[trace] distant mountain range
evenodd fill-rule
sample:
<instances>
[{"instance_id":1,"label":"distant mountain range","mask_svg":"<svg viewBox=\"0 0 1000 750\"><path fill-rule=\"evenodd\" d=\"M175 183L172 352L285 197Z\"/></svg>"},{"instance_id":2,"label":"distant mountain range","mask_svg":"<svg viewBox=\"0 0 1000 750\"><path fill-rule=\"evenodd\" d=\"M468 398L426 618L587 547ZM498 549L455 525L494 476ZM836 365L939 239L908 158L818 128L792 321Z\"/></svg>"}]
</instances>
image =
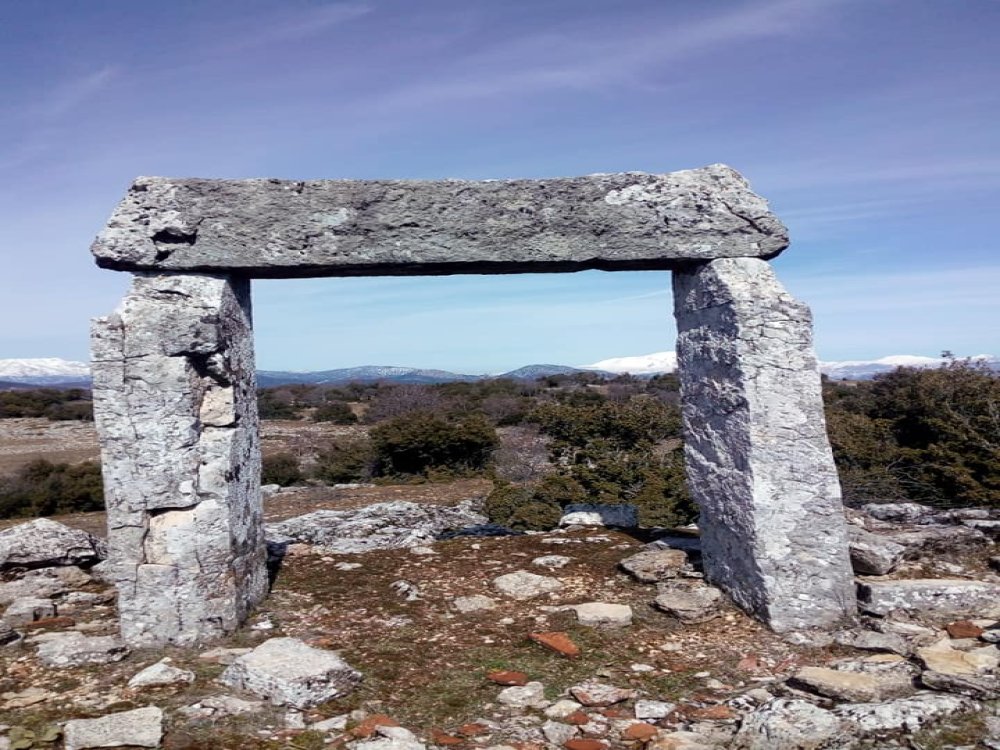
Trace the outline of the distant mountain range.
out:
<instances>
[{"instance_id":1,"label":"distant mountain range","mask_svg":"<svg viewBox=\"0 0 1000 750\"><path fill-rule=\"evenodd\" d=\"M643 355L613 358L577 367L549 364L528 365L502 374L484 375L467 375L440 370L390 366L365 366L309 372L258 371L258 383L262 388L291 384L313 384L336 385L351 382L370 382L383 381L406 384L419 384L457 382L472 382L488 378L508 378L530 380L548 376L590 372L611 376L628 373L638 376L649 376L676 371L677 362L675 352L668 351ZM42 386L63 387L90 387L89 368L87 364L54 358L38 359L0 359L0 390ZM948 361L941 358L910 355L893 355L874 360L820 361L820 370L833 379L863 380L899 367L937 367ZM979 355L971 359L984 362L994 370L1000 371L1000 358L989 355Z\"/></svg>"}]
</instances>

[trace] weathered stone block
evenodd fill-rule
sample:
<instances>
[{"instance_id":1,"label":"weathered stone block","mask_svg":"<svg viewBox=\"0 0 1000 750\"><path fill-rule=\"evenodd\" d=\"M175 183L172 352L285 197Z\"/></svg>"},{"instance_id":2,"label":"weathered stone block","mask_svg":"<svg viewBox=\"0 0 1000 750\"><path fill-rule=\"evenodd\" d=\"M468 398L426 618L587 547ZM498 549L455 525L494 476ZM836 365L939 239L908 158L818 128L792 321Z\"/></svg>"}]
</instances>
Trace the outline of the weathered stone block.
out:
<instances>
[{"instance_id":1,"label":"weathered stone block","mask_svg":"<svg viewBox=\"0 0 1000 750\"><path fill-rule=\"evenodd\" d=\"M90 748L100 748L125 746L159 748L163 732L162 728L163 712L159 707L151 706L109 715L94 719L79 719L66 722L64 729L64 741L66 750L84 750Z\"/></svg>"},{"instance_id":2,"label":"weathered stone block","mask_svg":"<svg viewBox=\"0 0 1000 750\"><path fill-rule=\"evenodd\" d=\"M919 612L927 615L970 616L984 616L988 613L1000 611L1000 584L960 579L909 579L885 581L862 581L858 587L858 596L861 609L872 614L884 616L895 610Z\"/></svg>"},{"instance_id":3,"label":"weathered stone block","mask_svg":"<svg viewBox=\"0 0 1000 750\"><path fill-rule=\"evenodd\" d=\"M106 553L104 543L92 535L79 529L74 529L46 518L38 519L13 526L0 532L0 569L23 566L30 568L43 566L92 564L102 560Z\"/></svg>"},{"instance_id":4,"label":"weathered stone block","mask_svg":"<svg viewBox=\"0 0 1000 750\"><path fill-rule=\"evenodd\" d=\"M338 180L308 181L179 179L144 177L137 179L92 247L99 265L117 270L235 272L254 277L276 277L573 271L591 268L629 270L672 268L681 260L744 256L772 258L788 245L787 232L740 175L724 164L666 174L627 173L556 179L468 181Z\"/></svg>"},{"instance_id":5,"label":"weathered stone block","mask_svg":"<svg viewBox=\"0 0 1000 750\"><path fill-rule=\"evenodd\" d=\"M110 574L118 588L122 635L130 645L190 644L232 632L267 591L259 480L260 468L249 281L217 276L189 275L140 275L115 314L95 321L92 336L95 415L101 445L109 528Z\"/></svg>"},{"instance_id":6,"label":"weathered stone block","mask_svg":"<svg viewBox=\"0 0 1000 750\"><path fill-rule=\"evenodd\" d=\"M229 686L245 690L266 698L276 705L288 705L300 709L307 708L343 695L353 689L362 679L361 673L353 669L334 652L312 647L297 639L285 637L267 640L249 653L239 657L226 670L220 679Z\"/></svg>"},{"instance_id":7,"label":"weathered stone block","mask_svg":"<svg viewBox=\"0 0 1000 750\"><path fill-rule=\"evenodd\" d=\"M855 612L855 597L838 479L826 434L818 368L812 345L810 310L783 290L766 261L742 258L699 263L673 273L688 482L699 508L705 572L710 581L726 590L734 602L780 631L827 626Z\"/></svg>"}]
</instances>

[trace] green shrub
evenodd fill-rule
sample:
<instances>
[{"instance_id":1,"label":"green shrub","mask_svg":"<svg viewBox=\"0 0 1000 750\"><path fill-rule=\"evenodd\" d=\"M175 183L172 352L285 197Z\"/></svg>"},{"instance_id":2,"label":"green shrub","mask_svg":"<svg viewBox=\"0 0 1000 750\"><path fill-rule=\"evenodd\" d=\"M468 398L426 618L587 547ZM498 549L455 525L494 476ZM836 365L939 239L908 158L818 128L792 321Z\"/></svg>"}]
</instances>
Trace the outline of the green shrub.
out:
<instances>
[{"instance_id":1,"label":"green shrub","mask_svg":"<svg viewBox=\"0 0 1000 750\"><path fill-rule=\"evenodd\" d=\"M430 470L449 470L455 472L478 471L486 467L499 440L492 425L482 415L472 415L452 422L425 411L400 416L378 425L371 430L370 435L375 454L377 474L382 476L426 474Z\"/></svg>"},{"instance_id":2,"label":"green shrub","mask_svg":"<svg viewBox=\"0 0 1000 750\"><path fill-rule=\"evenodd\" d=\"M93 419L92 401L88 391L81 389L68 389L42 388L7 391L0 391L0 418L11 417L45 417L51 420L82 420L89 421Z\"/></svg>"},{"instance_id":3,"label":"green shrub","mask_svg":"<svg viewBox=\"0 0 1000 750\"><path fill-rule=\"evenodd\" d=\"M303 479L297 456L287 453L280 453L263 457L262 464L261 483L265 485L270 484L276 484L283 487L295 484Z\"/></svg>"},{"instance_id":4,"label":"green shrub","mask_svg":"<svg viewBox=\"0 0 1000 750\"><path fill-rule=\"evenodd\" d=\"M553 528L558 522L562 513L560 506L556 504L537 500L532 489L501 483L496 486L486 499L484 509L487 515L492 522L511 528L521 530L543 530Z\"/></svg>"},{"instance_id":5,"label":"green shrub","mask_svg":"<svg viewBox=\"0 0 1000 750\"><path fill-rule=\"evenodd\" d=\"M258 391L257 402L259 418L271 420L286 419L292 420L300 418L298 410L287 391L280 393L270 389Z\"/></svg>"},{"instance_id":6,"label":"green shrub","mask_svg":"<svg viewBox=\"0 0 1000 750\"><path fill-rule=\"evenodd\" d=\"M335 440L327 449L319 454L313 473L316 478L331 484L369 481L373 475L375 456L370 440L365 438Z\"/></svg>"},{"instance_id":7,"label":"green shrub","mask_svg":"<svg viewBox=\"0 0 1000 750\"><path fill-rule=\"evenodd\" d=\"M314 422L329 422L340 425L347 425L356 423L358 421L357 417L347 404L341 401L331 401L319 406L314 412L312 418Z\"/></svg>"},{"instance_id":8,"label":"green shrub","mask_svg":"<svg viewBox=\"0 0 1000 750\"><path fill-rule=\"evenodd\" d=\"M86 462L77 464L55 463L40 459L28 464L12 477L0 478L0 517L5 518L24 516L44 516L65 513L103 510L104 506L103 484L99 465L93 462Z\"/></svg>"}]
</instances>

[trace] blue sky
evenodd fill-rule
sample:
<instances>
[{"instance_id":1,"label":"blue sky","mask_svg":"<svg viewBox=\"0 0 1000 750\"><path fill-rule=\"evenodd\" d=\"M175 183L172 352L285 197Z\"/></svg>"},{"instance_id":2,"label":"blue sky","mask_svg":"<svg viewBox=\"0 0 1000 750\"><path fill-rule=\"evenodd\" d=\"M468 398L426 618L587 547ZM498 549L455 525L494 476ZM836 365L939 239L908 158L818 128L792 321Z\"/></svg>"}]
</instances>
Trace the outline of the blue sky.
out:
<instances>
[{"instance_id":1,"label":"blue sky","mask_svg":"<svg viewBox=\"0 0 1000 750\"><path fill-rule=\"evenodd\" d=\"M185 1L162 3L0 0L0 357L87 357L87 320L115 308L128 276L95 268L87 247L135 175L307 178L531 178L632 170L664 172L722 161L742 171L790 228L793 244L774 264L787 287L815 309L818 352L823 359L871 358L893 353L1000 353L1000 44L1000 3L995 0L531 0ZM591 273L500 277L337 279L255 282L258 364L267 369L317 369L364 364L405 364L485 373L539 361L573 364L673 348L667 273Z\"/></svg>"}]
</instances>

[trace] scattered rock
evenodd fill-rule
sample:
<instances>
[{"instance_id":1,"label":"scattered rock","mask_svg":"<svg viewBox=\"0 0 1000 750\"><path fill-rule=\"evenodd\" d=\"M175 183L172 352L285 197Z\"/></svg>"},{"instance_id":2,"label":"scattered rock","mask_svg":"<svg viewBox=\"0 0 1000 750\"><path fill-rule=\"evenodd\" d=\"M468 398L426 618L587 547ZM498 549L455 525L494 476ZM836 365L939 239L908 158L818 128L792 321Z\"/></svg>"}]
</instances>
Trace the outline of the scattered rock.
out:
<instances>
[{"instance_id":1,"label":"scattered rock","mask_svg":"<svg viewBox=\"0 0 1000 750\"><path fill-rule=\"evenodd\" d=\"M403 580L397 580L389 585L395 594L407 602L419 601L422 597L419 587L415 584L411 582Z\"/></svg>"},{"instance_id":2,"label":"scattered rock","mask_svg":"<svg viewBox=\"0 0 1000 750\"><path fill-rule=\"evenodd\" d=\"M35 687L29 687L23 690L15 692L5 692L0 697L4 702L0 705L0 709L7 710L11 710L24 708L44 702L53 698L57 697L57 694L46 689Z\"/></svg>"},{"instance_id":3,"label":"scattered rock","mask_svg":"<svg viewBox=\"0 0 1000 750\"><path fill-rule=\"evenodd\" d=\"M575 701L567 699L560 699L545 709L544 713L546 717L556 719L565 719L582 708L581 704Z\"/></svg>"},{"instance_id":4,"label":"scattered rock","mask_svg":"<svg viewBox=\"0 0 1000 750\"><path fill-rule=\"evenodd\" d=\"M745 717L734 739L732 747L741 750L813 750L827 746L837 747L832 743L841 734L841 720L832 713L803 700L775 699Z\"/></svg>"},{"instance_id":5,"label":"scattered rock","mask_svg":"<svg viewBox=\"0 0 1000 750\"><path fill-rule=\"evenodd\" d=\"M492 581L493 587L502 594L519 601L527 600L540 596L562 590L563 586L562 582L552 577L538 575L524 570L520 570L515 572L499 576Z\"/></svg>"},{"instance_id":6,"label":"scattered rock","mask_svg":"<svg viewBox=\"0 0 1000 750\"><path fill-rule=\"evenodd\" d=\"M562 632L537 632L528 634L530 639L542 646L569 658L574 658L579 657L581 652L579 647L572 641L566 633Z\"/></svg>"},{"instance_id":7,"label":"scattered rock","mask_svg":"<svg viewBox=\"0 0 1000 750\"><path fill-rule=\"evenodd\" d=\"M657 739L647 746L648 750L716 750L719 746L715 744L707 744L704 736L698 733L686 731L671 732L661 733Z\"/></svg>"},{"instance_id":8,"label":"scattered rock","mask_svg":"<svg viewBox=\"0 0 1000 750\"><path fill-rule=\"evenodd\" d=\"M16 631L7 623L0 618L0 646L2 646L16 642L21 638L20 634Z\"/></svg>"},{"instance_id":9,"label":"scattered rock","mask_svg":"<svg viewBox=\"0 0 1000 750\"><path fill-rule=\"evenodd\" d=\"M541 730L547 741L556 746L563 746L565 742L577 736L579 730L574 726L560 722L549 720L542 725Z\"/></svg>"},{"instance_id":10,"label":"scattered rock","mask_svg":"<svg viewBox=\"0 0 1000 750\"><path fill-rule=\"evenodd\" d=\"M590 504L573 504L565 506L558 526L585 526L631 528L638 527L638 514L635 506L626 504L614 505Z\"/></svg>"},{"instance_id":11,"label":"scattered rock","mask_svg":"<svg viewBox=\"0 0 1000 750\"><path fill-rule=\"evenodd\" d=\"M125 746L150 747L159 747L163 732L162 728L163 714L158 707L145 707L92 719L70 720L63 726L65 750L84 750L88 748L99 748Z\"/></svg>"},{"instance_id":12,"label":"scattered rock","mask_svg":"<svg viewBox=\"0 0 1000 750\"><path fill-rule=\"evenodd\" d=\"M491 610L497 608L497 601L491 598L483 595L474 595L468 596L458 597L451 602L451 606L457 611L464 614L479 611Z\"/></svg>"},{"instance_id":13,"label":"scattered rock","mask_svg":"<svg viewBox=\"0 0 1000 750\"><path fill-rule=\"evenodd\" d=\"M676 709L676 704L664 701L648 700L642 699L635 702L634 714L637 719L660 719L665 718Z\"/></svg>"},{"instance_id":14,"label":"scattered rock","mask_svg":"<svg viewBox=\"0 0 1000 750\"><path fill-rule=\"evenodd\" d=\"M204 698L197 703L181 708L179 712L191 718L199 719L237 715L260 712L264 704L260 701L249 701L227 695L218 695Z\"/></svg>"},{"instance_id":15,"label":"scattered rock","mask_svg":"<svg viewBox=\"0 0 1000 750\"><path fill-rule=\"evenodd\" d=\"M619 565L622 569L641 582L654 583L678 577L688 568L687 554L683 551L675 549L648 549L635 554L622 560Z\"/></svg>"},{"instance_id":16,"label":"scattered rock","mask_svg":"<svg viewBox=\"0 0 1000 750\"><path fill-rule=\"evenodd\" d=\"M980 700L995 700L1000 698L1000 679L993 675L968 675L946 674L928 670L921 674L920 681L926 687L934 690L956 694Z\"/></svg>"},{"instance_id":17,"label":"scattered rock","mask_svg":"<svg viewBox=\"0 0 1000 750\"><path fill-rule=\"evenodd\" d=\"M37 658L48 667L69 667L87 664L105 664L120 661L128 655L128 649L117 636L86 636L77 632L55 633L38 644Z\"/></svg>"},{"instance_id":18,"label":"scattered rock","mask_svg":"<svg viewBox=\"0 0 1000 750\"><path fill-rule=\"evenodd\" d=\"M642 742L646 742L650 740L658 734L658 730L656 727L644 722L636 722L629 725L621 734L622 739Z\"/></svg>"},{"instance_id":19,"label":"scattered rock","mask_svg":"<svg viewBox=\"0 0 1000 750\"><path fill-rule=\"evenodd\" d=\"M719 615L722 596L719 590L703 584L691 585L678 582L658 583L658 595L654 601L654 606L688 624L702 623L712 619Z\"/></svg>"},{"instance_id":20,"label":"scattered rock","mask_svg":"<svg viewBox=\"0 0 1000 750\"><path fill-rule=\"evenodd\" d=\"M342 731L346 729L349 718L349 714L344 714L311 723L308 727L311 730L325 733L327 732Z\"/></svg>"},{"instance_id":21,"label":"scattered rock","mask_svg":"<svg viewBox=\"0 0 1000 750\"><path fill-rule=\"evenodd\" d=\"M279 705L288 705L301 709L322 703L350 692L362 679L361 673L353 669L334 652L311 647L296 638L283 637L269 639L249 653L239 657L227 668L220 678L223 683L262 696Z\"/></svg>"},{"instance_id":22,"label":"scattered rock","mask_svg":"<svg viewBox=\"0 0 1000 750\"><path fill-rule=\"evenodd\" d=\"M809 666L800 669L791 680L792 686L803 687L823 696L843 701L864 702L878 701L913 693L911 681L908 677L897 678L870 673L838 670L821 667Z\"/></svg>"},{"instance_id":23,"label":"scattered rock","mask_svg":"<svg viewBox=\"0 0 1000 750\"><path fill-rule=\"evenodd\" d=\"M85 565L97 563L106 556L106 546L100 539L88 533L45 518L41 518L0 531L0 569L18 566L30 568L59 565Z\"/></svg>"},{"instance_id":24,"label":"scattered rock","mask_svg":"<svg viewBox=\"0 0 1000 750\"><path fill-rule=\"evenodd\" d=\"M911 650L909 645L903 637L895 633L885 633L866 630L860 631L844 631L836 635L835 640L837 644L854 648L861 650L892 653L904 656L908 655Z\"/></svg>"},{"instance_id":25,"label":"scattered rock","mask_svg":"<svg viewBox=\"0 0 1000 750\"><path fill-rule=\"evenodd\" d=\"M225 665L230 665L239 657L253 650L249 648L227 648L217 647L208 650L198 655L198 659Z\"/></svg>"},{"instance_id":26,"label":"scattered rock","mask_svg":"<svg viewBox=\"0 0 1000 750\"><path fill-rule=\"evenodd\" d=\"M167 686L172 685L193 683L195 679L194 672L172 666L168 657L147 667L136 674L128 681L128 687L134 688Z\"/></svg>"},{"instance_id":27,"label":"scattered rock","mask_svg":"<svg viewBox=\"0 0 1000 750\"><path fill-rule=\"evenodd\" d=\"M8 606L3 616L3 620L12 627L22 626L44 618L51 618L55 616L57 610L51 600L37 597L24 597L15 600Z\"/></svg>"},{"instance_id":28,"label":"scattered rock","mask_svg":"<svg viewBox=\"0 0 1000 750\"><path fill-rule=\"evenodd\" d=\"M923 727L940 719L969 710L978 708L978 704L966 697L937 693L919 693L913 696L877 703L845 704L833 710L834 715L845 721L850 731L867 735L882 735L900 731L916 732Z\"/></svg>"},{"instance_id":29,"label":"scattered rock","mask_svg":"<svg viewBox=\"0 0 1000 750\"><path fill-rule=\"evenodd\" d=\"M861 575L885 575L893 571L902 560L906 551L906 547L882 536L871 533L852 524L847 524L850 558L855 573Z\"/></svg>"},{"instance_id":30,"label":"scattered rock","mask_svg":"<svg viewBox=\"0 0 1000 750\"><path fill-rule=\"evenodd\" d=\"M611 685L595 681L588 681L568 688L570 693L582 706L597 707L607 707L631 699L636 691L616 687Z\"/></svg>"},{"instance_id":31,"label":"scattered rock","mask_svg":"<svg viewBox=\"0 0 1000 750\"><path fill-rule=\"evenodd\" d=\"M473 501L464 501L457 506L425 505L402 501L373 504L362 508L346 510L321 510L266 526L268 537L282 541L287 540L318 545L333 553L356 553L379 549L388 549L428 545L448 530L487 523L488 519L474 510Z\"/></svg>"},{"instance_id":32,"label":"scattered rock","mask_svg":"<svg viewBox=\"0 0 1000 750\"><path fill-rule=\"evenodd\" d=\"M596 627L624 627L632 624L632 610L629 605L595 602L573 605L580 625Z\"/></svg>"},{"instance_id":33,"label":"scattered rock","mask_svg":"<svg viewBox=\"0 0 1000 750\"><path fill-rule=\"evenodd\" d=\"M957 579L911 579L907 580L873 581L869 580L859 583L858 590L859 607L864 611L876 615L884 616L895 610L918 612L925 615L975 615L997 608L1000 597L1000 585L986 582Z\"/></svg>"},{"instance_id":34,"label":"scattered rock","mask_svg":"<svg viewBox=\"0 0 1000 750\"><path fill-rule=\"evenodd\" d=\"M934 508L914 502L901 502L897 503L870 503L862 506L861 510L868 515L878 520L904 524L915 524L929 521L938 512Z\"/></svg>"},{"instance_id":35,"label":"scattered rock","mask_svg":"<svg viewBox=\"0 0 1000 750\"><path fill-rule=\"evenodd\" d=\"M951 644L946 638L930 646L917 648L915 653L926 669L943 674L956 676L975 675L990 669L996 668L1000 662L1000 653L995 646L988 646L971 651L963 651L953 648Z\"/></svg>"},{"instance_id":36,"label":"scattered rock","mask_svg":"<svg viewBox=\"0 0 1000 750\"><path fill-rule=\"evenodd\" d=\"M399 726L398 722L385 714L377 713L365 717L355 726L350 730L350 734L355 737L362 738L367 738L373 736L376 732L378 728L382 726L395 727Z\"/></svg>"},{"instance_id":37,"label":"scattered rock","mask_svg":"<svg viewBox=\"0 0 1000 750\"><path fill-rule=\"evenodd\" d=\"M519 671L504 670L491 672L487 675L487 679L496 684L504 686L523 686L527 684L529 679L527 674Z\"/></svg>"},{"instance_id":38,"label":"scattered rock","mask_svg":"<svg viewBox=\"0 0 1000 750\"><path fill-rule=\"evenodd\" d=\"M537 566L552 569L557 569L562 568L572 562L572 558L560 555L546 555L532 559L532 564Z\"/></svg>"},{"instance_id":39,"label":"scattered rock","mask_svg":"<svg viewBox=\"0 0 1000 750\"><path fill-rule=\"evenodd\" d=\"M501 691L497 699L499 703L512 708L544 708L550 704L544 697L544 685L539 682L530 682L525 685L508 687Z\"/></svg>"},{"instance_id":40,"label":"scattered rock","mask_svg":"<svg viewBox=\"0 0 1000 750\"><path fill-rule=\"evenodd\" d=\"M567 750L606 750L608 747L608 743L604 741L595 739L575 738L564 742L563 747Z\"/></svg>"}]
</instances>

